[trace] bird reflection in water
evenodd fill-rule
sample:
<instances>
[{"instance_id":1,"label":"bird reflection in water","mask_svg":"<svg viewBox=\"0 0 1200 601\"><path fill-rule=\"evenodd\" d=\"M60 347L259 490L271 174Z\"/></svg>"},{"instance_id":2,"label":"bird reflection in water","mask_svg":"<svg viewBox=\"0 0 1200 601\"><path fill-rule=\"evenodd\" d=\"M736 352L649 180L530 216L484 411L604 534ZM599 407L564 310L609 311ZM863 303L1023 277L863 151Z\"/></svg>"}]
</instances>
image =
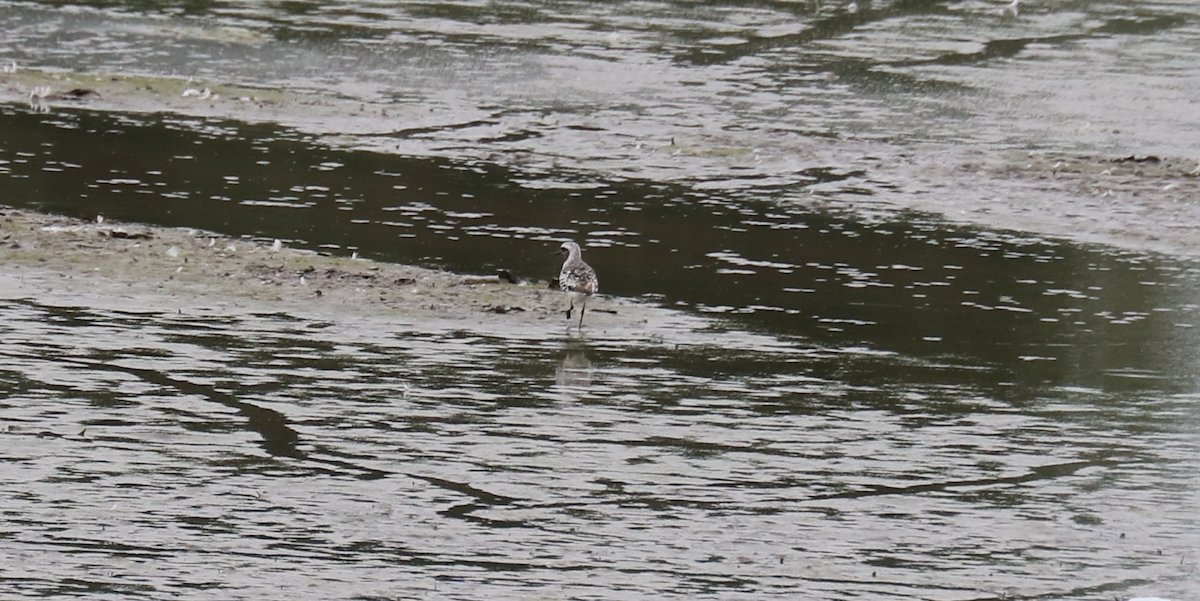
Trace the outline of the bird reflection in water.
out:
<instances>
[{"instance_id":1,"label":"bird reflection in water","mask_svg":"<svg viewBox=\"0 0 1200 601\"><path fill-rule=\"evenodd\" d=\"M584 349L570 345L566 350L564 355L556 369L556 383L560 386L583 388L590 386L592 378L592 363L588 358Z\"/></svg>"}]
</instances>

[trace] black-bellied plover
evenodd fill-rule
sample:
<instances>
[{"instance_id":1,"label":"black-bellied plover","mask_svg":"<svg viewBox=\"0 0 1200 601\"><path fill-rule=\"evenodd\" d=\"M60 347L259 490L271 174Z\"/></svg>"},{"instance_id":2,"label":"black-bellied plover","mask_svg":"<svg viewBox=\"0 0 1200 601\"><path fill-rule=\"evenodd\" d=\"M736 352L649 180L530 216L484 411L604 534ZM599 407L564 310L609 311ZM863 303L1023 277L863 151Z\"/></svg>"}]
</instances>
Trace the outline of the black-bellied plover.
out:
<instances>
[{"instance_id":1,"label":"black-bellied plover","mask_svg":"<svg viewBox=\"0 0 1200 601\"><path fill-rule=\"evenodd\" d=\"M559 276L559 288L567 293L570 299L570 306L566 314L570 320L574 307L574 302L577 298L581 300L579 327L581 329L588 296L598 292L598 279L594 270L582 260L580 246L572 241L562 242L560 252L565 258Z\"/></svg>"}]
</instances>

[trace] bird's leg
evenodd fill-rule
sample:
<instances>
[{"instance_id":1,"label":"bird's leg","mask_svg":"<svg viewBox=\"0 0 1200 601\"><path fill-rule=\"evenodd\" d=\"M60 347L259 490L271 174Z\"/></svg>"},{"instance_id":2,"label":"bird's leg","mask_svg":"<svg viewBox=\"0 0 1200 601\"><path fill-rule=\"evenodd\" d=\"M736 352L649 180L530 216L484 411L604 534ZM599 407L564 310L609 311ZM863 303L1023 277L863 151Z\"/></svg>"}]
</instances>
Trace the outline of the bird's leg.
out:
<instances>
[{"instance_id":1,"label":"bird's leg","mask_svg":"<svg viewBox=\"0 0 1200 601\"><path fill-rule=\"evenodd\" d=\"M568 320L571 318L573 311L573 299L569 299L570 306L566 313L566 316Z\"/></svg>"},{"instance_id":2,"label":"bird's leg","mask_svg":"<svg viewBox=\"0 0 1200 601\"><path fill-rule=\"evenodd\" d=\"M587 296L583 296L582 299L579 324L578 328L581 332L584 314L586 310L586 304Z\"/></svg>"}]
</instances>

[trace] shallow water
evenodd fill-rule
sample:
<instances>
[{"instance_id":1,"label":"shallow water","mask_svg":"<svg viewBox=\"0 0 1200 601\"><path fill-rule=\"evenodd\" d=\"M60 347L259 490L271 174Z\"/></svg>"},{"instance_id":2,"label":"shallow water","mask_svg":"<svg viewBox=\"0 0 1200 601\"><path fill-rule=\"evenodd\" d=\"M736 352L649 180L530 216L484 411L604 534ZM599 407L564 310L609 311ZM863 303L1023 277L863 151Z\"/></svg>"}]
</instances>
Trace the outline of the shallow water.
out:
<instances>
[{"instance_id":1,"label":"shallow water","mask_svg":"<svg viewBox=\"0 0 1200 601\"><path fill-rule=\"evenodd\" d=\"M333 323L286 315L127 312L4 301L4 321L6 580L9 594L113 593L118 595L253 598L284 588L310 598L518 597L532 594L571 598L818 596L825 598L990 598L999 595L1088 598L1150 588L1182 595L1195 589L1197 395L1014 384L1010 395L990 395L974 382L998 375L983 366L938 365L893 355L715 333L686 348L590 334L581 339L540 331L523 338L421 325Z\"/></svg>"},{"instance_id":2,"label":"shallow water","mask_svg":"<svg viewBox=\"0 0 1200 601\"><path fill-rule=\"evenodd\" d=\"M0 587L10 596L105 594L117 598L547 598L1112 599L1148 594L1187 599L1197 595L1199 269L1195 262L948 224L925 214L847 211L838 199L884 192L892 183L840 162L778 155L852 135L897 155L916 142L1187 155L1198 133L1183 81L1195 74L1195 7L1186 3L1022 5L1020 20L999 17L1000 4L918 2L874 5L625 3L302 4L212 3L191 10L159 5L3 3L0 54L25 66L130 70L335 92L365 102L420 103L486 119L459 127L383 138L387 153L337 148L295 129L189 117L0 107L0 181L7 203L74 215L213 229L338 253L487 274L503 268L531 280L554 278L556 239L581 240L607 294L644 298L690 314L701 325L660 336L629 325L572 335L556 324L523 330L218 308L45 302L1 294L0 445ZM489 160L488 153L538 153L525 169ZM685 144L708 148L710 163L673 162ZM762 176L755 161L791 165Z\"/></svg>"},{"instance_id":3,"label":"shallow water","mask_svg":"<svg viewBox=\"0 0 1200 601\"><path fill-rule=\"evenodd\" d=\"M461 324L356 323L293 315L113 310L12 300L4 303L7 550L9 592L258 597L283 587L312 598L586 596L601 598L783 596L981 598L998 595L1085 598L1143 590L1183 596L1195 590L1197 267L1192 263L947 226L915 214L872 220L753 198L628 180L583 190L569 201L510 185L511 174L477 165L327 151L262 128L210 123L205 134L160 120L57 115L79 126L47 128L44 117L9 110L3 142L7 189L41 209L283 237L294 244L479 272L502 267L535 279L554 276L553 238L585 237L606 289L713 317L707 332L671 341L587 329L580 339L552 325L525 332L464 330ZM107 157L88 142L102 131L121 131L127 153Z\"/></svg>"}]
</instances>

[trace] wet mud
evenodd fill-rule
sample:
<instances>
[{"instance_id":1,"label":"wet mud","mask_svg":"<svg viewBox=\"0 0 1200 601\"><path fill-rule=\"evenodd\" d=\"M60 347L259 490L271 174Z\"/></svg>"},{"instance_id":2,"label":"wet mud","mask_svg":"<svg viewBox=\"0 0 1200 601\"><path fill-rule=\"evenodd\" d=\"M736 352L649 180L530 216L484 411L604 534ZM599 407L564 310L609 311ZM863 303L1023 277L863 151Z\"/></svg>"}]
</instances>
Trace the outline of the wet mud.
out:
<instances>
[{"instance_id":1,"label":"wet mud","mask_svg":"<svg viewBox=\"0 0 1200 601\"><path fill-rule=\"evenodd\" d=\"M1200 255L1200 163L1193 159L1150 155L1105 156L1072 154L1059 152L1003 152L998 156L968 151L935 152L933 158L902 160L898 168L904 174L895 181L905 182L893 193L884 196L897 207L938 213L954 221L1043 234L1066 240L1187 256Z\"/></svg>"},{"instance_id":2,"label":"wet mud","mask_svg":"<svg viewBox=\"0 0 1200 601\"><path fill-rule=\"evenodd\" d=\"M6 267L7 296L95 299L98 289L132 306L147 307L157 303L177 303L180 307L213 301L229 307L255 305L262 311L299 309L311 313L375 315L408 321L438 319L491 324L497 331L538 320L549 326L579 324L566 321L567 298L547 281L519 281L506 271L493 276L473 276L290 248L272 241L232 237L190 228L167 228L114 222L110 220L89 221L10 208L0 207L0 259ZM589 304L586 326L602 328L611 317L620 314L622 322L678 323L683 317L666 317L672 312L623 300L595 297Z\"/></svg>"}]
</instances>

